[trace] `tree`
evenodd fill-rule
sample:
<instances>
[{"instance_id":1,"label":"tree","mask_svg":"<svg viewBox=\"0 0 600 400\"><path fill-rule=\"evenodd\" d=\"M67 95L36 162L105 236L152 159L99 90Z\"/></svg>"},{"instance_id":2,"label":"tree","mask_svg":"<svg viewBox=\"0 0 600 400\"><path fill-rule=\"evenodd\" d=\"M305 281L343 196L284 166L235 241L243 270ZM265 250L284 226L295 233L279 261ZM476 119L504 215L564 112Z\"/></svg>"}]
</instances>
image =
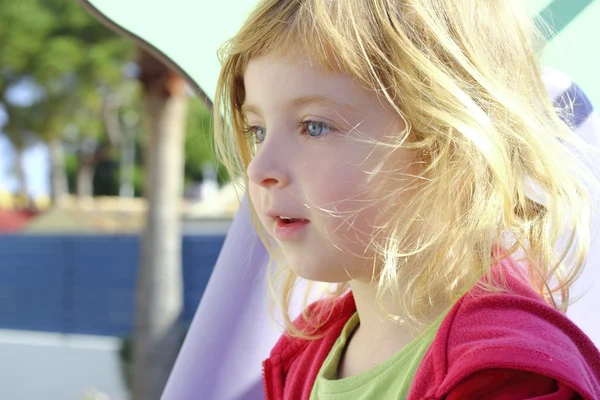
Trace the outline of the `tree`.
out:
<instances>
[{"instance_id":1,"label":"tree","mask_svg":"<svg viewBox=\"0 0 600 400\"><path fill-rule=\"evenodd\" d=\"M94 184L94 193L98 195L122 196L132 189L121 190L123 186L131 186L131 177L123 175L131 172L132 166L128 164L128 158L134 157L133 172L134 176L133 180L134 192L136 196L143 193L144 182L143 175L143 156L140 148L142 136L137 122L140 111L136 106L126 106L121 109L120 116L123 134L121 136L135 141L133 150L129 149L132 154L118 155L114 153L111 157L99 163L96 169ZM189 100L189 108L186 126L184 149L184 185L198 183L203 179L204 167L208 164L217 165L214 152L212 140L213 126L211 113L200 99L192 96ZM121 152L126 151L127 143L122 141L120 144Z\"/></svg>"},{"instance_id":2,"label":"tree","mask_svg":"<svg viewBox=\"0 0 600 400\"><path fill-rule=\"evenodd\" d=\"M110 153L115 144L109 124L101 118L108 116L106 110L111 110L111 97L121 83L128 78L125 72L128 64L133 58L133 45L107 29L82 10L78 4L71 0L21 0L0 2L0 46L8 51L0 52L0 102L7 103L6 92L24 79L30 79L42 94L37 105L38 111L43 105L53 108L42 113L48 118L45 131L40 137L50 146L53 191L64 192L64 172L55 169L63 168L61 140L66 130L75 127L85 151L80 152L80 193L89 195L94 166ZM104 147L97 147L96 143L106 143Z\"/></svg>"},{"instance_id":3,"label":"tree","mask_svg":"<svg viewBox=\"0 0 600 400\"><path fill-rule=\"evenodd\" d=\"M47 96L41 99L33 100L33 104L25 105L16 105L9 102L4 103L8 117L8 121L5 127L5 132L12 144L16 154L15 167L21 190L20 197L28 200L27 184L22 164L21 156L28 146L46 137L50 133L57 131L58 127L67 123L66 116L59 111L64 102L63 98ZM57 159L57 150L52 148L51 159L54 165L52 178L53 196L57 199L67 192L67 185L65 179L64 168L60 152Z\"/></svg>"},{"instance_id":4,"label":"tree","mask_svg":"<svg viewBox=\"0 0 600 400\"><path fill-rule=\"evenodd\" d=\"M182 191L184 134L188 101L185 81L149 53L141 50L139 59L140 79L143 89L144 116L146 133L145 161L147 174L146 195L148 200L147 223L141 239L141 252L136 293L134 343L134 399L139 400L159 399L177 355L181 337L180 316L183 306L181 254L180 200Z\"/></svg>"},{"instance_id":5,"label":"tree","mask_svg":"<svg viewBox=\"0 0 600 400\"><path fill-rule=\"evenodd\" d=\"M90 110L85 107L80 108L78 113L73 117L80 133L79 138L77 181L77 195L81 198L88 198L94 196L93 185L96 166L110 157L112 153L121 143L123 139L122 127L119 115L122 102L120 88L116 88L111 91L103 87L101 105ZM89 115L95 115L96 119L91 119ZM95 109L99 112L94 113Z\"/></svg>"},{"instance_id":6,"label":"tree","mask_svg":"<svg viewBox=\"0 0 600 400\"><path fill-rule=\"evenodd\" d=\"M10 106L5 109L12 116L4 127L5 133L12 145L14 150L14 162L13 169L19 186L18 197L21 202L29 203L29 191L23 163L23 156L24 152L34 139L32 131L34 129L28 116L27 110L22 107Z\"/></svg>"},{"instance_id":7,"label":"tree","mask_svg":"<svg viewBox=\"0 0 600 400\"><path fill-rule=\"evenodd\" d=\"M185 142L185 183L192 183L202 181L206 165L212 164L214 166L219 165L214 152L213 129L214 127L212 113L206 106L206 102L198 98L194 97L190 99L189 110ZM220 178L227 179L222 173L222 168L217 167L220 174Z\"/></svg>"}]
</instances>

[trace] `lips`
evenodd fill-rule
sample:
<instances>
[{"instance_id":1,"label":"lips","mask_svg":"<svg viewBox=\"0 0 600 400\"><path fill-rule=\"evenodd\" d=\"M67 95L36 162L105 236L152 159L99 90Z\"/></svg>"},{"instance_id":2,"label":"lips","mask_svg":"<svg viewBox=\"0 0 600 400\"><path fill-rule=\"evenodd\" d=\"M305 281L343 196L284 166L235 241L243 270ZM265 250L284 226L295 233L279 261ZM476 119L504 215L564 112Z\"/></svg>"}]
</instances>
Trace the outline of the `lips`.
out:
<instances>
[{"instance_id":1,"label":"lips","mask_svg":"<svg viewBox=\"0 0 600 400\"><path fill-rule=\"evenodd\" d=\"M300 240L303 236L305 229L310 222L308 219L292 218L288 219L278 218L277 217L275 227L275 236L281 241L289 241Z\"/></svg>"},{"instance_id":2,"label":"lips","mask_svg":"<svg viewBox=\"0 0 600 400\"><path fill-rule=\"evenodd\" d=\"M301 238L305 227L311 222L307 219L296 216L277 210L272 210L267 212L267 216L275 222L274 233L277 238L283 241L296 240Z\"/></svg>"},{"instance_id":3,"label":"lips","mask_svg":"<svg viewBox=\"0 0 600 400\"><path fill-rule=\"evenodd\" d=\"M266 215L277 222L281 221L283 223L291 223L301 221L307 221L307 219L296 216L295 216L291 213L287 213L279 211L267 211Z\"/></svg>"}]
</instances>

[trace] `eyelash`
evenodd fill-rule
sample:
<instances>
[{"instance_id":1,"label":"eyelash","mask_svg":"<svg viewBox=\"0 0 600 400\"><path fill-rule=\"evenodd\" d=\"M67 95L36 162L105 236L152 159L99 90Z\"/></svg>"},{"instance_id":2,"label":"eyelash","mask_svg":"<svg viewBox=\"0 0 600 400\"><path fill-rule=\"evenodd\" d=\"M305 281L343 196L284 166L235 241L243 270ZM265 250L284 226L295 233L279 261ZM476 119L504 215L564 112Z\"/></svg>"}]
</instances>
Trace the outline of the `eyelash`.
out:
<instances>
[{"instance_id":1,"label":"eyelash","mask_svg":"<svg viewBox=\"0 0 600 400\"><path fill-rule=\"evenodd\" d=\"M256 134L255 132L257 128L261 128L259 126L253 125L251 126L249 125L245 127L243 131L244 134L248 140L256 140Z\"/></svg>"},{"instance_id":2,"label":"eyelash","mask_svg":"<svg viewBox=\"0 0 600 400\"><path fill-rule=\"evenodd\" d=\"M337 128L329 124L325 123L321 121L313 120L298 120L297 123L302 129L302 133L307 135L312 140L318 140L323 138L329 134L337 131ZM314 123L321 124L330 131L327 134L318 136L312 136L307 133L307 127L309 123ZM244 131L245 136L250 140L254 140L258 144L263 143L261 142L256 141L256 130L260 128L264 129L263 127L256 125L250 125L245 128Z\"/></svg>"}]
</instances>

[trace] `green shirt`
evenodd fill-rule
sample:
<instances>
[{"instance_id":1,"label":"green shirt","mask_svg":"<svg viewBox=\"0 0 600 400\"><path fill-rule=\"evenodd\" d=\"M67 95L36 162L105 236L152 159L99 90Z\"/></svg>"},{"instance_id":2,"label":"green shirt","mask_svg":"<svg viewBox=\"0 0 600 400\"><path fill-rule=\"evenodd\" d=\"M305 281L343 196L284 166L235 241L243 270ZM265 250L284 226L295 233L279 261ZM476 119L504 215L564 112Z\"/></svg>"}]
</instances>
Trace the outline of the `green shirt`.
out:
<instances>
[{"instance_id":1,"label":"green shirt","mask_svg":"<svg viewBox=\"0 0 600 400\"><path fill-rule=\"evenodd\" d=\"M356 312L345 325L341 334L335 343L320 370L311 393L310 400L364 400L407 399L414 376L426 352L433 341L445 314L441 316L410 343L387 360L380 364L358 375L337 380L337 373L340 359L347 344L348 339L360 321Z\"/></svg>"}]
</instances>

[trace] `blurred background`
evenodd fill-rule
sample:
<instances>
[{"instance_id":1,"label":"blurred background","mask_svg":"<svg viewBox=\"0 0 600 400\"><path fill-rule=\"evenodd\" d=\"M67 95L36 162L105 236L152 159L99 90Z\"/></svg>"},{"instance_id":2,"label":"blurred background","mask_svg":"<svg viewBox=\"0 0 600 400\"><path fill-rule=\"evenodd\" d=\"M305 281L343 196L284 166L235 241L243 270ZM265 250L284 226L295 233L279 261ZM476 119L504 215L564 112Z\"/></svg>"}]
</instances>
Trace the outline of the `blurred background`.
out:
<instances>
[{"instance_id":1,"label":"blurred background","mask_svg":"<svg viewBox=\"0 0 600 400\"><path fill-rule=\"evenodd\" d=\"M78 2L71 0L21 0L0 2L0 221L0 399L129 399L135 312L135 294L140 264L152 264L153 254L142 252L141 242L164 244L182 238L180 246L170 250L172 259L161 262L172 269L175 283L159 294L163 298L178 298L170 312L176 316L183 332L193 316L239 202L227 177L214 159L211 140L212 132L210 103L195 95L196 91L154 57L96 21ZM166 233L172 238L161 239L161 229L173 216ZM178 145L181 154L156 149ZM175 190L173 197L160 193ZM179 289L177 275L183 284Z\"/></svg>"}]
</instances>

